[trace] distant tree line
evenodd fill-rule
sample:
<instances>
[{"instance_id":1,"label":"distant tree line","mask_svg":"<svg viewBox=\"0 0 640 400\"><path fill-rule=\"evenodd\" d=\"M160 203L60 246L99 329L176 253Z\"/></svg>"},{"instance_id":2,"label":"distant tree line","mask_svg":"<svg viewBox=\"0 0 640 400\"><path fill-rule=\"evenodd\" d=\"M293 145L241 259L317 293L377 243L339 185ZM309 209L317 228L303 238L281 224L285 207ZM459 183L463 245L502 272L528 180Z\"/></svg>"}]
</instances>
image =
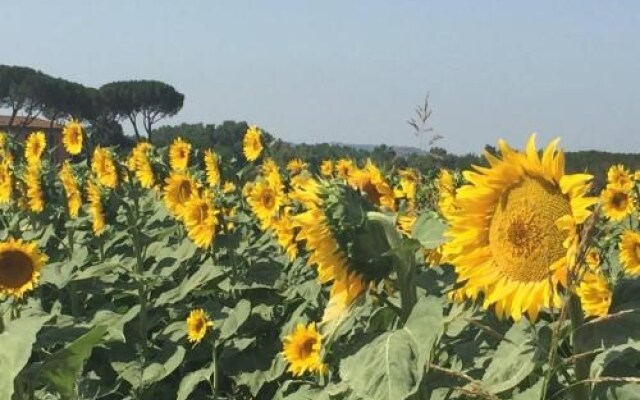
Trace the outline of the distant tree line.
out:
<instances>
[{"instance_id":1,"label":"distant tree line","mask_svg":"<svg viewBox=\"0 0 640 400\"><path fill-rule=\"evenodd\" d=\"M169 84L152 80L133 80L108 83L99 88L92 88L60 78L53 77L31 68L19 66L0 65L0 108L9 111L9 129L15 126L27 126L35 119L41 116L51 121L51 126L58 122L72 118L88 122L94 143L105 145L118 145L125 148L131 145L132 140L124 135L120 122L127 121L131 123L137 140L140 140L139 119L148 138L151 139L154 125L162 119L177 114L183 106L184 96Z\"/></svg>"}]
</instances>

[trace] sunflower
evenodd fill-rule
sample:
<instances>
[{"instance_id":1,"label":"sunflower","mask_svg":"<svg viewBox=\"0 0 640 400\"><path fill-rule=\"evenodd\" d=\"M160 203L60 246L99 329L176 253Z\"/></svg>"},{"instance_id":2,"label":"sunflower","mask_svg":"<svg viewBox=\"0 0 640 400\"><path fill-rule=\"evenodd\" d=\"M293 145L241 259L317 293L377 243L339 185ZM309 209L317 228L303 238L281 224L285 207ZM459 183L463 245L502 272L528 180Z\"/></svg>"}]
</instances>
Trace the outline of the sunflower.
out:
<instances>
[{"instance_id":1,"label":"sunflower","mask_svg":"<svg viewBox=\"0 0 640 400\"><path fill-rule=\"evenodd\" d=\"M598 269L601 263L600 255L597 249L595 248L589 248L585 255L585 261L587 265L590 269L594 271Z\"/></svg>"},{"instance_id":2,"label":"sunflower","mask_svg":"<svg viewBox=\"0 0 640 400\"><path fill-rule=\"evenodd\" d=\"M150 160L148 154L154 147L148 142L139 142L133 150L128 161L128 166L131 171L134 172L142 187L147 189L152 188L155 184L155 178L153 168Z\"/></svg>"},{"instance_id":3,"label":"sunflower","mask_svg":"<svg viewBox=\"0 0 640 400\"><path fill-rule=\"evenodd\" d=\"M263 146L261 142L261 131L258 127L254 125L249 127L245 134L243 141L243 151L245 158L249 161L255 161L260 155L263 149Z\"/></svg>"},{"instance_id":4,"label":"sunflower","mask_svg":"<svg viewBox=\"0 0 640 400\"><path fill-rule=\"evenodd\" d=\"M188 166L190 157L191 148L191 144L178 137L173 142L170 146L169 151L169 161L171 169L181 172L186 170Z\"/></svg>"},{"instance_id":5,"label":"sunflower","mask_svg":"<svg viewBox=\"0 0 640 400\"><path fill-rule=\"evenodd\" d=\"M106 226L106 219L104 214L104 210L102 202L102 192L101 187L92 180L89 180L87 188L87 195L89 203L89 211L92 222L92 230L96 236L100 236L104 233Z\"/></svg>"},{"instance_id":6,"label":"sunflower","mask_svg":"<svg viewBox=\"0 0 640 400\"><path fill-rule=\"evenodd\" d=\"M307 168L307 163L303 162L302 160L298 158L294 158L288 162L286 167L289 172L292 176L300 173Z\"/></svg>"},{"instance_id":7,"label":"sunflower","mask_svg":"<svg viewBox=\"0 0 640 400\"><path fill-rule=\"evenodd\" d=\"M212 204L212 196L209 192L205 191L200 195L194 194L190 198L185 204L183 214L183 220L187 230L188 237L200 248L206 248L210 247L215 237L215 231L217 222L216 211Z\"/></svg>"},{"instance_id":8,"label":"sunflower","mask_svg":"<svg viewBox=\"0 0 640 400\"><path fill-rule=\"evenodd\" d=\"M367 160L365 167L361 169L357 169L350 174L348 181L351 186L362 191L373 204L393 210L395 209L395 204L393 191L379 169L369 160Z\"/></svg>"},{"instance_id":9,"label":"sunflower","mask_svg":"<svg viewBox=\"0 0 640 400\"><path fill-rule=\"evenodd\" d=\"M607 178L608 184L617 186L624 189L629 190L633 187L634 177L623 165L619 164L610 167L607 173Z\"/></svg>"},{"instance_id":10,"label":"sunflower","mask_svg":"<svg viewBox=\"0 0 640 400\"><path fill-rule=\"evenodd\" d=\"M116 166L113 155L109 150L101 148L99 145L95 148L91 162L91 168L99 183L103 186L114 190L118 184L118 175Z\"/></svg>"},{"instance_id":11,"label":"sunflower","mask_svg":"<svg viewBox=\"0 0 640 400\"><path fill-rule=\"evenodd\" d=\"M580 284L576 289L576 293L580 298L583 310L586 316L603 316L607 314L612 301L612 292L608 283L601 273L588 271L584 275Z\"/></svg>"},{"instance_id":12,"label":"sunflower","mask_svg":"<svg viewBox=\"0 0 640 400\"><path fill-rule=\"evenodd\" d=\"M182 219L186 203L188 202L193 195L197 194L198 186L194 179L185 173L181 172L173 172L166 178L165 182L164 197L165 203L170 212L178 219Z\"/></svg>"},{"instance_id":13,"label":"sunflower","mask_svg":"<svg viewBox=\"0 0 640 400\"><path fill-rule=\"evenodd\" d=\"M261 173L264 178L275 188L279 189L283 187L283 180L278 166L275 161L271 158L267 158L263 163L261 167Z\"/></svg>"},{"instance_id":14,"label":"sunflower","mask_svg":"<svg viewBox=\"0 0 640 400\"><path fill-rule=\"evenodd\" d=\"M82 204L81 192L78 187L78 183L74 174L73 169L68 161L66 161L60 171L59 176L65 191L67 201L69 216L73 219L77 217Z\"/></svg>"},{"instance_id":15,"label":"sunflower","mask_svg":"<svg viewBox=\"0 0 640 400\"><path fill-rule=\"evenodd\" d=\"M33 132L27 137L25 148L25 157L29 165L35 164L39 164L43 153L46 147L46 137L44 131L39 131Z\"/></svg>"},{"instance_id":16,"label":"sunflower","mask_svg":"<svg viewBox=\"0 0 640 400\"><path fill-rule=\"evenodd\" d=\"M613 221L620 221L629 215L634 212L635 199L632 193L628 189L616 184L609 184L601 193L602 208L605 215Z\"/></svg>"},{"instance_id":17,"label":"sunflower","mask_svg":"<svg viewBox=\"0 0 640 400\"><path fill-rule=\"evenodd\" d=\"M415 200L417 192L417 186L419 179L416 171L409 169L405 169L400 171L400 179L398 187L394 190L394 194L396 198L402 198L406 199L411 202Z\"/></svg>"},{"instance_id":18,"label":"sunflower","mask_svg":"<svg viewBox=\"0 0 640 400\"><path fill-rule=\"evenodd\" d=\"M39 278L40 272L47 259L46 255L42 254L39 250L36 242L24 242L20 240L10 239L8 241L0 242L0 293L18 298L20 298L28 291L32 290L37 283Z\"/></svg>"},{"instance_id":19,"label":"sunflower","mask_svg":"<svg viewBox=\"0 0 640 400\"><path fill-rule=\"evenodd\" d=\"M412 234L414 225L417 219L415 212L411 212L403 215L398 215L396 222L398 230L402 233L408 236Z\"/></svg>"},{"instance_id":20,"label":"sunflower","mask_svg":"<svg viewBox=\"0 0 640 400\"><path fill-rule=\"evenodd\" d=\"M321 175L326 177L330 177L333 175L334 165L333 161L328 159L327 160L323 160L320 166L320 171Z\"/></svg>"},{"instance_id":21,"label":"sunflower","mask_svg":"<svg viewBox=\"0 0 640 400\"><path fill-rule=\"evenodd\" d=\"M342 159L338 160L335 166L335 169L337 176L343 179L348 179L356 168L355 164L352 160L342 158Z\"/></svg>"},{"instance_id":22,"label":"sunflower","mask_svg":"<svg viewBox=\"0 0 640 400\"><path fill-rule=\"evenodd\" d=\"M619 257L620 263L623 265L625 272L635 275L640 275L640 233L630 230L625 230L622 235L619 246L620 246Z\"/></svg>"},{"instance_id":23,"label":"sunflower","mask_svg":"<svg viewBox=\"0 0 640 400\"><path fill-rule=\"evenodd\" d=\"M192 309L186 321L188 341L196 344L202 341L206 335L209 330L211 330L214 324L209 319L204 310L200 309Z\"/></svg>"},{"instance_id":24,"label":"sunflower","mask_svg":"<svg viewBox=\"0 0 640 400\"><path fill-rule=\"evenodd\" d=\"M263 230L267 229L270 227L274 217L278 215L280 208L284 203L284 195L281 190L275 187L265 180L260 180L253 185L248 196L247 200L253 212L258 219Z\"/></svg>"},{"instance_id":25,"label":"sunflower","mask_svg":"<svg viewBox=\"0 0 640 400\"><path fill-rule=\"evenodd\" d=\"M569 249L564 247L576 244L577 225L582 224L590 215L588 208L597 202L596 198L585 197L592 177L586 174L564 175L564 153L557 149L557 140L552 141L540 157L533 134L528 141L525 152L514 151L502 140L498 141L502 158L484 152L490 167L475 167L476 172L466 171L464 175L469 183L458 189L453 210L444 213L450 227L445 234L449 239L443 250L443 256L454 266L465 295L472 298L484 293L484 308L493 306L498 317L509 316L518 321L526 311L531 320L535 320L541 308L558 307L561 302L556 286L566 286Z\"/></svg>"},{"instance_id":26,"label":"sunflower","mask_svg":"<svg viewBox=\"0 0 640 400\"><path fill-rule=\"evenodd\" d=\"M0 161L0 204L5 204L10 202L12 197L13 189L13 178L11 165L5 160Z\"/></svg>"},{"instance_id":27,"label":"sunflower","mask_svg":"<svg viewBox=\"0 0 640 400\"><path fill-rule=\"evenodd\" d=\"M77 155L81 152L82 148L83 140L83 128L81 124L76 120L72 119L65 126L62 133L62 142L66 151L72 155Z\"/></svg>"},{"instance_id":28,"label":"sunflower","mask_svg":"<svg viewBox=\"0 0 640 400\"><path fill-rule=\"evenodd\" d=\"M204 159L206 175L209 186L214 187L219 185L221 180L218 157L216 153L210 149L205 151Z\"/></svg>"},{"instance_id":29,"label":"sunflower","mask_svg":"<svg viewBox=\"0 0 640 400\"><path fill-rule=\"evenodd\" d=\"M224 194L228 194L232 193L236 190L236 186L233 182L229 181L226 181L223 186L222 190Z\"/></svg>"},{"instance_id":30,"label":"sunflower","mask_svg":"<svg viewBox=\"0 0 640 400\"><path fill-rule=\"evenodd\" d=\"M295 376L301 376L307 372L312 373L318 373L322 374L326 372L327 366L322 361L321 351L322 349L322 338L316 327L315 323L311 323L306 326L303 324L298 324L294 331L283 339L283 349L282 353L284 358L289 365L288 371Z\"/></svg>"},{"instance_id":31,"label":"sunflower","mask_svg":"<svg viewBox=\"0 0 640 400\"><path fill-rule=\"evenodd\" d=\"M442 169L439 174L437 181L438 193L438 208L442 214L451 213L455 197L455 185L454 181L453 176L450 171L446 169Z\"/></svg>"},{"instance_id":32,"label":"sunflower","mask_svg":"<svg viewBox=\"0 0 640 400\"><path fill-rule=\"evenodd\" d=\"M43 212L45 203L41 177L42 167L38 162L27 166L25 177L26 194L29 210L35 213Z\"/></svg>"},{"instance_id":33,"label":"sunflower","mask_svg":"<svg viewBox=\"0 0 640 400\"><path fill-rule=\"evenodd\" d=\"M273 219L272 226L277 239L278 243L286 254L291 262L297 258L298 250L295 238L295 228L291 214L287 211L280 216Z\"/></svg>"}]
</instances>

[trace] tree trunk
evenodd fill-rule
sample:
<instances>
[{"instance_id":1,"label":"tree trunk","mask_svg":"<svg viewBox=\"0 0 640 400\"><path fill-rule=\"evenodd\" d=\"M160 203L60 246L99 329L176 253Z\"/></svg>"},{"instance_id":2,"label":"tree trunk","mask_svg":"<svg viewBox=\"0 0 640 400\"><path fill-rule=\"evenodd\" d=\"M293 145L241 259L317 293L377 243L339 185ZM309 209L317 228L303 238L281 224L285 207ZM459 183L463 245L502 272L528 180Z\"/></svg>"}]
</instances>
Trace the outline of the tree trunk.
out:
<instances>
[{"instance_id":1,"label":"tree trunk","mask_svg":"<svg viewBox=\"0 0 640 400\"><path fill-rule=\"evenodd\" d=\"M136 140L138 142L140 141L140 137L139 132L137 125L135 116L129 115L128 116L128 117L134 129Z\"/></svg>"}]
</instances>

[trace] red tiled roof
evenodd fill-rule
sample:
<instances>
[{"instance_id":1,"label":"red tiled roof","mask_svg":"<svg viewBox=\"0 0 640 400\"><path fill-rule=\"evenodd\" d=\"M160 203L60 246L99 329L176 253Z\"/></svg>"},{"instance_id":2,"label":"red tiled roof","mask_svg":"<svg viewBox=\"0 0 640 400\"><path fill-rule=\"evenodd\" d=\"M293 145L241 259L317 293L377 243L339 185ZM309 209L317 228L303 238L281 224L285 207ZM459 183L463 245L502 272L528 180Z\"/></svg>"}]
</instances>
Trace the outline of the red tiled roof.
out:
<instances>
[{"instance_id":1,"label":"red tiled roof","mask_svg":"<svg viewBox=\"0 0 640 400\"><path fill-rule=\"evenodd\" d=\"M50 129L50 121L45 119L40 118L36 118L30 122L26 127L32 129ZM7 128L10 120L10 116L0 116L0 128ZM16 116L13 122L13 127L17 127L21 126L25 119L24 117ZM53 129L62 129L63 125L54 122Z\"/></svg>"}]
</instances>

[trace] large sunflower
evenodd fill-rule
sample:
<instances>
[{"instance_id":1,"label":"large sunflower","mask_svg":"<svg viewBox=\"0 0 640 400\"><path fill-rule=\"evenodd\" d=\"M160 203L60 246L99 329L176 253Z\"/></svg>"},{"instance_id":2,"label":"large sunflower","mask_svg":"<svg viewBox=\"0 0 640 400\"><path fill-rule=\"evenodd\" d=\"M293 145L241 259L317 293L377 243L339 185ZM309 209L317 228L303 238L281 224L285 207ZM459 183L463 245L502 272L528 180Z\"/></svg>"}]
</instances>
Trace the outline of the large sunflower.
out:
<instances>
[{"instance_id":1,"label":"large sunflower","mask_svg":"<svg viewBox=\"0 0 640 400\"><path fill-rule=\"evenodd\" d=\"M0 242L0 293L14 297L21 298L25 292L32 290L37 283L42 268L47 259L47 257L39 251L35 242L24 242L20 240L10 239L5 242Z\"/></svg>"},{"instance_id":2,"label":"large sunflower","mask_svg":"<svg viewBox=\"0 0 640 400\"><path fill-rule=\"evenodd\" d=\"M27 166L25 174L25 181L27 200L29 210L35 213L43 212L45 203L44 196L42 189L42 181L41 177L42 167L38 162Z\"/></svg>"},{"instance_id":3,"label":"large sunflower","mask_svg":"<svg viewBox=\"0 0 640 400\"><path fill-rule=\"evenodd\" d=\"M209 149L205 151L204 159L206 175L209 186L214 187L219 185L221 180L218 156L213 150Z\"/></svg>"},{"instance_id":4,"label":"large sunflower","mask_svg":"<svg viewBox=\"0 0 640 400\"><path fill-rule=\"evenodd\" d=\"M191 311L186 321L187 329L187 333L188 341L192 343L198 343L202 341L206 335L208 331L212 329L213 323L202 309L195 309Z\"/></svg>"},{"instance_id":5,"label":"large sunflower","mask_svg":"<svg viewBox=\"0 0 640 400\"><path fill-rule=\"evenodd\" d=\"M128 161L129 169L134 172L141 186L148 189L153 187L155 184L155 178L153 169L148 153L153 147L149 142L139 142L133 150Z\"/></svg>"},{"instance_id":6,"label":"large sunflower","mask_svg":"<svg viewBox=\"0 0 640 400\"><path fill-rule=\"evenodd\" d=\"M635 199L629 187L620 186L616 184L609 184L601 193L602 208L605 215L613 221L620 221L629 215L634 211Z\"/></svg>"},{"instance_id":7,"label":"large sunflower","mask_svg":"<svg viewBox=\"0 0 640 400\"><path fill-rule=\"evenodd\" d=\"M13 189L13 176L10 164L6 160L2 160L0 163L0 204L5 204L10 202L12 197Z\"/></svg>"},{"instance_id":8,"label":"large sunflower","mask_svg":"<svg viewBox=\"0 0 640 400\"><path fill-rule=\"evenodd\" d=\"M77 155L81 152L82 148L83 140L83 128L81 124L77 121L72 119L65 126L62 133L62 142L65 149L69 154L73 155Z\"/></svg>"},{"instance_id":9,"label":"large sunflower","mask_svg":"<svg viewBox=\"0 0 640 400\"><path fill-rule=\"evenodd\" d=\"M592 176L583 174L564 175L564 153L556 148L558 140L553 141L540 156L535 145L535 135L531 135L524 153L512 149L503 141L498 141L502 158L484 152L490 167L475 167L476 172L466 171L464 175L468 183L457 190L454 209L444 213L450 225L446 235L449 239L444 249L444 255L454 266L466 296L474 297L483 293L485 307L494 306L497 316L510 316L518 321L525 312L534 321L542 307L558 307L561 302L557 287L566 285L568 250L564 245L574 245L577 225L584 222L590 214L588 208L598 200L586 196Z\"/></svg>"},{"instance_id":10,"label":"large sunflower","mask_svg":"<svg viewBox=\"0 0 640 400\"><path fill-rule=\"evenodd\" d=\"M72 219L78 216L82 203L81 193L78 187L78 183L74 174L73 169L68 161L66 161L61 168L59 175L61 181L64 189L67 201L69 215Z\"/></svg>"},{"instance_id":11,"label":"large sunflower","mask_svg":"<svg viewBox=\"0 0 640 400\"><path fill-rule=\"evenodd\" d=\"M106 219L104 214L104 210L102 202L102 188L92 180L89 180L87 188L87 195L89 203L89 211L92 222L92 230L96 236L100 236L104 233L106 226Z\"/></svg>"},{"instance_id":12,"label":"large sunflower","mask_svg":"<svg viewBox=\"0 0 640 400\"><path fill-rule=\"evenodd\" d=\"M602 274L598 272L587 271L584 275L579 285L575 290L581 301L582 308L587 316L603 316L607 314L612 300L612 292L608 283Z\"/></svg>"},{"instance_id":13,"label":"large sunflower","mask_svg":"<svg viewBox=\"0 0 640 400\"><path fill-rule=\"evenodd\" d=\"M263 146L261 142L261 133L260 129L256 126L250 126L246 132L243 141L243 151L245 158L249 161L255 161L260 155L263 149Z\"/></svg>"},{"instance_id":14,"label":"large sunflower","mask_svg":"<svg viewBox=\"0 0 640 400\"><path fill-rule=\"evenodd\" d=\"M165 203L170 212L178 219L182 219L186 203L189 201L192 196L197 194L198 186L194 179L186 173L180 172L173 172L166 178L165 182L164 197Z\"/></svg>"},{"instance_id":15,"label":"large sunflower","mask_svg":"<svg viewBox=\"0 0 640 400\"><path fill-rule=\"evenodd\" d=\"M294 331L284 338L282 354L289 365L288 371L295 376L300 376L307 372L314 373L325 373L327 366L322 361L322 357L321 353L322 347L322 337L316 328L315 323L311 323L306 326L302 324L298 324Z\"/></svg>"},{"instance_id":16,"label":"large sunflower","mask_svg":"<svg viewBox=\"0 0 640 400\"><path fill-rule=\"evenodd\" d=\"M212 197L209 192L205 191L201 195L193 194L185 204L183 212L183 220L186 227L188 236L198 247L207 248L211 245L215 237L215 231L217 222L216 211L212 204Z\"/></svg>"},{"instance_id":17,"label":"large sunflower","mask_svg":"<svg viewBox=\"0 0 640 400\"><path fill-rule=\"evenodd\" d=\"M191 144L179 137L174 140L169 149L169 158L170 166L173 170L178 171L185 171L187 168L189 163L191 148Z\"/></svg>"},{"instance_id":18,"label":"large sunflower","mask_svg":"<svg viewBox=\"0 0 640 400\"><path fill-rule=\"evenodd\" d=\"M640 233L632 230L625 230L622 235L619 246L619 259L624 268L625 272L635 275L640 275Z\"/></svg>"},{"instance_id":19,"label":"large sunflower","mask_svg":"<svg viewBox=\"0 0 640 400\"><path fill-rule=\"evenodd\" d=\"M268 181L263 179L255 183L251 188L247 200L253 212L259 220L262 229L267 229L270 227L274 217L278 215L280 208L284 203L284 195L280 189L276 187Z\"/></svg>"},{"instance_id":20,"label":"large sunflower","mask_svg":"<svg viewBox=\"0 0 640 400\"><path fill-rule=\"evenodd\" d=\"M29 165L35 164L39 164L43 153L46 147L46 137L44 131L39 131L33 132L27 137L25 148L25 157Z\"/></svg>"},{"instance_id":21,"label":"large sunflower","mask_svg":"<svg viewBox=\"0 0 640 400\"><path fill-rule=\"evenodd\" d=\"M100 184L108 188L115 189L118 184L118 176L116 164L113 155L109 150L102 148L99 145L95 148L91 162L91 167Z\"/></svg>"}]
</instances>

